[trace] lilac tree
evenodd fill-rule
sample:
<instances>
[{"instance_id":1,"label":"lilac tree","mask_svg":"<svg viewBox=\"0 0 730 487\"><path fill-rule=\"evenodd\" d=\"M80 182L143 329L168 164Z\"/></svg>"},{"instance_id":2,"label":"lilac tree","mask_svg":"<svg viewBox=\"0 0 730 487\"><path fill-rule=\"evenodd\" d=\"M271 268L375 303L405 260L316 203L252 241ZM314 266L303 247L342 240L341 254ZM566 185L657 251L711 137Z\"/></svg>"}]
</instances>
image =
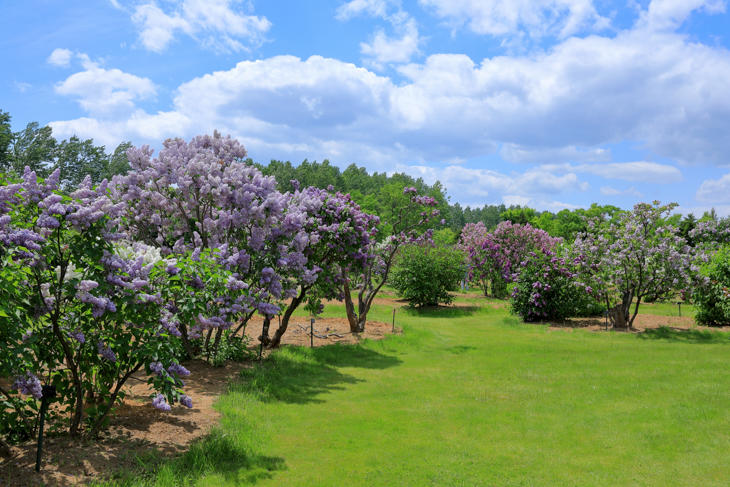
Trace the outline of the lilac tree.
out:
<instances>
[{"instance_id":1,"label":"lilac tree","mask_svg":"<svg viewBox=\"0 0 730 487\"><path fill-rule=\"evenodd\" d=\"M475 223L467 223L463 228L457 246L464 253L470 280L476 281L482 290L485 296L489 296L490 286L490 282L492 285L492 295L495 296L494 287L494 282L501 277L501 269L489 261L489 247L486 245L490 238L490 233L482 221Z\"/></svg>"},{"instance_id":2,"label":"lilac tree","mask_svg":"<svg viewBox=\"0 0 730 487\"><path fill-rule=\"evenodd\" d=\"M159 297L150 278L151 265L145 265L142 256L129 257L119 240L123 235L116 232L114 219L123 209L122 205L114 205L108 197L106 182L93 189L88 178L70 196L58 192L58 171L51 175L45 183L39 182L34 172L26 170L22 183L5 186L1 192L0 243L4 276L16 276L3 291L14 314L0 317L11 331L3 335L2 352L2 373L17 377L10 391L0 391L7 398L17 395L39 399L41 380L56 387L61 401L70 417L69 432L74 436L87 424L89 434L95 435L103 425L114 403L123 397L122 387L134 373L144 368L150 371L152 363L165 369L148 381L159 397L156 404L168 408L175 401L190 405L190 401L181 391L179 377L181 370L175 361L174 333L160 321ZM14 356L23 358L5 363L5 356Z\"/></svg>"},{"instance_id":3,"label":"lilac tree","mask_svg":"<svg viewBox=\"0 0 730 487\"><path fill-rule=\"evenodd\" d=\"M291 300L283 313L280 326L276 331L269 345L274 348L279 345L293 312L309 297L314 300L337 298L341 296L343 270L352 273L362 273L369 261L369 256L366 252L371 238L374 234L376 218L362 211L358 205L347 195L340 193L334 194L324 190L310 187L289 195L289 209L284 219L285 225L291 226L291 230L297 229L294 239L294 249L306 259L306 264L289 269L289 273L299 291Z\"/></svg>"},{"instance_id":4,"label":"lilac tree","mask_svg":"<svg viewBox=\"0 0 730 487\"><path fill-rule=\"evenodd\" d=\"M563 239L551 237L548 233L529 224L515 224L509 221L502 221L493 232L487 232L483 224L469 224L465 226L459 245L466 254L471 276L477 278L486 294L488 283L494 297L502 298L507 295L507 282L513 282L517 279L520 270L529 259L530 253L541 252L551 252Z\"/></svg>"},{"instance_id":5,"label":"lilac tree","mask_svg":"<svg viewBox=\"0 0 730 487\"><path fill-rule=\"evenodd\" d=\"M677 204L662 205L657 200L652 204L640 203L634 206L633 210L622 215L618 222L598 226L593 222L589 222L589 231L578 236L573 246L574 262L577 266L579 277L587 292L592 293L605 304L615 328L631 328L643 298L650 296L660 299L691 286L698 268L693 262L695 258L685 240L678 235L678 229L665 221Z\"/></svg>"},{"instance_id":6,"label":"lilac tree","mask_svg":"<svg viewBox=\"0 0 730 487\"><path fill-rule=\"evenodd\" d=\"M392 267L402 245L409 242L413 243L430 239L432 230L426 228L439 214L436 200L432 197L418 194L414 187L399 188L395 185L388 185L381 191L382 207L379 233L381 241L372 240L365 252L369 255L368 262L363 271L352 272L348 267L342 268L342 290L351 331L357 333L364 331L368 313L377 294L387 281ZM357 291L357 308L353 299L353 291Z\"/></svg>"},{"instance_id":7,"label":"lilac tree","mask_svg":"<svg viewBox=\"0 0 730 487\"><path fill-rule=\"evenodd\" d=\"M292 250L292 237L297 231L296 225L290 228L284 220L287 199L276 189L275 178L263 176L257 168L243 162L247 150L237 141L216 132L211 136L196 136L189 143L179 139L167 139L157 158L152 158L152 150L146 146L128 150L131 171L126 176L114 178L115 199L125 203L127 210L122 222L135 238L160 247L164 255L188 264L188 270L175 279L175 290L168 295L170 312L183 313L187 319L179 321L183 342L189 354L193 354L202 346L208 354L217 348L224 330L229 330L237 322L242 327L256 310L268 318L280 312L275 302L291 294L277 269L294 266L302 262L301 251ZM173 264L172 273L181 270ZM216 340L210 345L213 332Z\"/></svg>"}]
</instances>

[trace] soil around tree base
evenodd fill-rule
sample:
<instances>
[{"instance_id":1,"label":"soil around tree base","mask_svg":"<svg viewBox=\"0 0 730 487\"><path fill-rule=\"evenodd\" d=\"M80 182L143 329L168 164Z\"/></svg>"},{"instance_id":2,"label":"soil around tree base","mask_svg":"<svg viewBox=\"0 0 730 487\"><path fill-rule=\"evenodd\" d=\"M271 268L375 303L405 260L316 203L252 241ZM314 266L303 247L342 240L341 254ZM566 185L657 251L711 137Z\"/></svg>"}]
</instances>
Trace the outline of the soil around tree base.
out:
<instances>
[{"instance_id":1,"label":"soil around tree base","mask_svg":"<svg viewBox=\"0 0 730 487\"><path fill-rule=\"evenodd\" d=\"M47 435L44 440L43 460L41 472L35 473L36 440L10 447L11 457L0 458L0 486L20 487L45 485L54 486L84 485L94 480L105 479L120 471L131 471L139 468L141 463L152 463L184 452L193 441L204 436L217 424L220 415L214 407L215 399L226 391L231 381L235 381L243 368L252 367L252 363L228 363L221 367L213 367L200 359L183 364L192 372L186 380L186 393L193 399L193 408L188 409L176 404L170 412L163 412L151 407L150 393L144 374L136 374L125 386L126 397L110 421L110 426L97 441L75 440L65 436ZM364 333L350 334L347 319L328 318L315 320L315 335L329 335L327 339L315 337L313 346L322 346L337 343L356 343L364 339L381 339L392 332L392 324L368 322ZM309 319L293 318L282 341L283 345L309 346ZM262 328L263 319L253 319L248 326L246 332L252 346L256 345ZM271 335L279 323L275 321L271 325Z\"/></svg>"}]
</instances>

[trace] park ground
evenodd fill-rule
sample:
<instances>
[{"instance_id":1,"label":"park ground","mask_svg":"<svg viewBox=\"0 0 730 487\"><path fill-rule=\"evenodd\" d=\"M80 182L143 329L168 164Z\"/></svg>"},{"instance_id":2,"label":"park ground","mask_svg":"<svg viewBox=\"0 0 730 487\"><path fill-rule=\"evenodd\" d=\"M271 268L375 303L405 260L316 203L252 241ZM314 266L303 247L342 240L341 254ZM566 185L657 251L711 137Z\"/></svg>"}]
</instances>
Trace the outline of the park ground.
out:
<instances>
[{"instance_id":1,"label":"park ground","mask_svg":"<svg viewBox=\"0 0 730 487\"><path fill-rule=\"evenodd\" d=\"M398 486L557 485L726 486L730 475L730 333L692 326L692 307L683 307L681 319L674 304L645 305L641 333L602 332L599 321L569 325L526 324L510 314L504 303L464 294L450 307L414 310L386 296L375 305L371 319L389 324L395 306L397 333L382 340L368 340L355 344L340 343L316 347L285 346L258 364L232 365L218 371L210 387L198 386L217 415L205 434L184 447L161 452L153 443L109 458L103 469L107 480L68 476L64 480L82 479L86 483L132 486L283 486ZM332 319L343 316L342 306L327 306L324 317ZM139 429L149 432L155 421Z\"/></svg>"}]
</instances>

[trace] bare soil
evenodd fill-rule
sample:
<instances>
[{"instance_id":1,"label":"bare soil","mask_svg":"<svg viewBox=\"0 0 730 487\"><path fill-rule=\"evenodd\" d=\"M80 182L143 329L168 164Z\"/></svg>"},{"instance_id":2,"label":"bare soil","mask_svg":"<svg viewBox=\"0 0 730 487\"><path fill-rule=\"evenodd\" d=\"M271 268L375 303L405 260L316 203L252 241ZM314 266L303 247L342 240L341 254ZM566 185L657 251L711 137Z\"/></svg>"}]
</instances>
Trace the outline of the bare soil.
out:
<instances>
[{"instance_id":1,"label":"bare soil","mask_svg":"<svg viewBox=\"0 0 730 487\"><path fill-rule=\"evenodd\" d=\"M169 412L163 412L151 407L150 393L144 374L138 374L125 385L127 395L111 420L110 426L98 441L74 440L65 436L45 436L42 469L40 473L35 472L36 441L30 441L11 447L11 457L0 459L0 486L59 486L82 485L108 476L121 470L133 470L140 467L140 463L156 462L181 453L195 440L207 434L218 421L219 413L214 407L215 399L227 390L229 383L237 378L241 370L252 364L230 363L216 368L200 360L184 364L192 372L186 381L185 391L193 398L193 409L188 409L178 405ZM349 334L349 325L346 319L327 318L315 320L315 334L328 338L314 338L315 347L336 343L355 343L363 339L382 339L393 330L390 324L369 321L363 334ZM309 346L309 319L293 318L282 340L283 344ZM253 345L258 342L263 323L263 319L253 319L245 330ZM272 335L278 322L273 322L271 328Z\"/></svg>"},{"instance_id":2,"label":"bare soil","mask_svg":"<svg viewBox=\"0 0 730 487\"><path fill-rule=\"evenodd\" d=\"M687 330L691 329L701 331L730 331L730 326L716 327L708 327L696 325L694 318L690 316L668 316L645 314L638 314L633 324L633 329L626 331L630 333L640 333L650 329L656 329L662 327L668 327L678 330ZM605 320L602 318L570 318L564 323L551 323L550 328L552 330L582 328L597 332L606 330ZM610 323L608 329L611 330Z\"/></svg>"}]
</instances>

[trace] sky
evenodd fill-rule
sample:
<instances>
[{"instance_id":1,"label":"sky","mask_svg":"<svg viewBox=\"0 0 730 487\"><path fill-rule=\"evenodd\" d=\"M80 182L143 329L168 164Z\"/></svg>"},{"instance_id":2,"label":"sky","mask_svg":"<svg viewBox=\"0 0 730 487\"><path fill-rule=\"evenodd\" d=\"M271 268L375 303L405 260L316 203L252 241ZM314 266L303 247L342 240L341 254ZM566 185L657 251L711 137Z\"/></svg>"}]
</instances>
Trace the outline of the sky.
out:
<instances>
[{"instance_id":1,"label":"sky","mask_svg":"<svg viewBox=\"0 0 730 487\"><path fill-rule=\"evenodd\" d=\"M594 202L628 208L640 201L678 202L680 211L698 215L712 207L721 215L730 215L730 14L726 0L249 0L65 0L0 0L0 109L11 113L14 131L33 121L50 125L56 138L87 137L111 150L122 140L159 149L164 139L219 131L241 140L254 160L329 161L343 169L352 163L380 172L404 172L429 182L442 181L452 201L464 205L519 204L550 211L587 206Z\"/></svg>"}]
</instances>

